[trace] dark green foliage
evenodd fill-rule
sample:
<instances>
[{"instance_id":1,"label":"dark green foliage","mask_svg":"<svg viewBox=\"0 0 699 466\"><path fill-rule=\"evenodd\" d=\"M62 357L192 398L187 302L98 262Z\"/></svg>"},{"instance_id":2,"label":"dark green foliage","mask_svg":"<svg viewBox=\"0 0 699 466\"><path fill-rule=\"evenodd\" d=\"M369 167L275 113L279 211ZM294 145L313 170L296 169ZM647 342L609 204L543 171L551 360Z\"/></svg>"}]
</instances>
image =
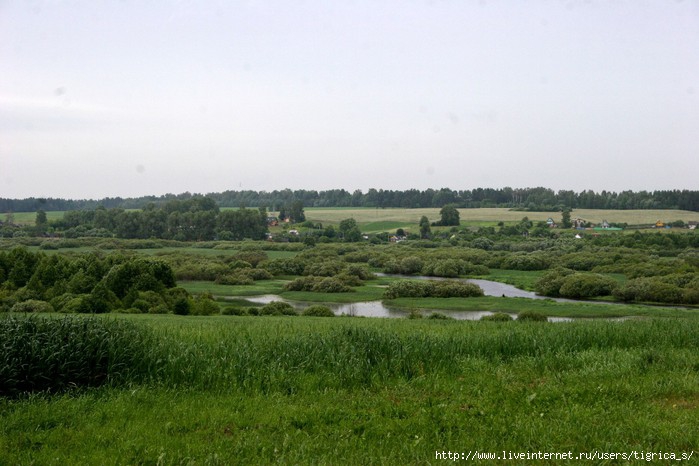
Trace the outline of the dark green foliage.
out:
<instances>
[{"instance_id":1,"label":"dark green foliage","mask_svg":"<svg viewBox=\"0 0 699 466\"><path fill-rule=\"evenodd\" d=\"M430 237L431 235L431 228L429 219L425 216L422 216L419 223L420 236L422 239L426 239Z\"/></svg>"},{"instance_id":2,"label":"dark green foliage","mask_svg":"<svg viewBox=\"0 0 699 466\"><path fill-rule=\"evenodd\" d=\"M409 256L398 260L392 260L386 263L384 267L384 273L396 274L411 275L421 273L424 266L424 261L419 257L413 256Z\"/></svg>"},{"instance_id":3,"label":"dark green foliage","mask_svg":"<svg viewBox=\"0 0 699 466\"><path fill-rule=\"evenodd\" d=\"M20 313L42 313L53 312L54 310L53 306L49 303L44 301L36 300L26 300L28 301L18 302L11 308L11 312Z\"/></svg>"},{"instance_id":4,"label":"dark green foliage","mask_svg":"<svg viewBox=\"0 0 699 466\"><path fill-rule=\"evenodd\" d=\"M442 298L457 297L476 297L483 296L483 291L475 284L464 282L445 280L433 281L399 280L401 281L392 282L384 292L384 299L394 299L404 297L413 297L417 298L436 297Z\"/></svg>"},{"instance_id":5,"label":"dark green foliage","mask_svg":"<svg viewBox=\"0 0 699 466\"><path fill-rule=\"evenodd\" d=\"M463 261L456 259L443 259L439 260L428 261L422 268L422 275L441 277L454 278L465 273L466 267Z\"/></svg>"},{"instance_id":6,"label":"dark green foliage","mask_svg":"<svg viewBox=\"0 0 699 466\"><path fill-rule=\"evenodd\" d=\"M236 272L217 276L214 282L221 285L251 285L255 282L251 277L244 273Z\"/></svg>"},{"instance_id":7,"label":"dark green foliage","mask_svg":"<svg viewBox=\"0 0 699 466\"><path fill-rule=\"evenodd\" d=\"M302 313L303 316L324 317L335 317L335 315L329 307L321 305L313 305L306 308Z\"/></svg>"},{"instance_id":8,"label":"dark green foliage","mask_svg":"<svg viewBox=\"0 0 699 466\"><path fill-rule=\"evenodd\" d=\"M148 367L152 335L147 329L130 322L103 319L77 318L52 319L23 316L0 317L0 396L16 396L27 392L46 391L55 392L74 388L96 386L106 383L117 384L143 378Z\"/></svg>"},{"instance_id":9,"label":"dark green foliage","mask_svg":"<svg viewBox=\"0 0 699 466\"><path fill-rule=\"evenodd\" d=\"M182 297L179 297L174 300L173 306L173 310L174 314L181 315L189 315L191 312L192 304L190 299Z\"/></svg>"},{"instance_id":10,"label":"dark green foliage","mask_svg":"<svg viewBox=\"0 0 699 466\"><path fill-rule=\"evenodd\" d=\"M546 316L537 312L533 311L524 311L519 313L517 317L517 321L524 322L547 322L548 320Z\"/></svg>"},{"instance_id":11,"label":"dark green foliage","mask_svg":"<svg viewBox=\"0 0 699 466\"><path fill-rule=\"evenodd\" d=\"M456 206L452 204L448 204L443 207L440 211L440 220L437 225L444 226L458 226L460 223L460 216Z\"/></svg>"},{"instance_id":12,"label":"dark green foliage","mask_svg":"<svg viewBox=\"0 0 699 466\"><path fill-rule=\"evenodd\" d=\"M546 270L549 266L549 262L545 256L540 254L517 253L509 256L502 262L502 268L513 270L531 271L534 270Z\"/></svg>"},{"instance_id":13,"label":"dark green foliage","mask_svg":"<svg viewBox=\"0 0 699 466\"><path fill-rule=\"evenodd\" d=\"M236 253L233 257L234 260L238 260L243 261L247 263L252 267L256 267L262 262L268 260L268 255L265 251L259 250L244 250Z\"/></svg>"},{"instance_id":14,"label":"dark green foliage","mask_svg":"<svg viewBox=\"0 0 699 466\"><path fill-rule=\"evenodd\" d=\"M347 267L347 263L337 260L331 260L327 261L321 261L310 264L306 266L303 272L304 275L309 275L330 277L338 274Z\"/></svg>"},{"instance_id":15,"label":"dark green foliage","mask_svg":"<svg viewBox=\"0 0 699 466\"><path fill-rule=\"evenodd\" d=\"M603 266L612 263L612 258L605 254L600 254L598 250L597 252L579 252L567 254L560 258L559 264L566 268L578 271L589 271L598 266Z\"/></svg>"},{"instance_id":16,"label":"dark green foliage","mask_svg":"<svg viewBox=\"0 0 699 466\"><path fill-rule=\"evenodd\" d=\"M699 303L696 299L697 295L696 291L699 280L694 280L688 283L688 287L684 288L665 280L661 277L640 277L628 281L616 291L615 296L624 301L657 302L681 304L679 303L694 304Z\"/></svg>"},{"instance_id":17,"label":"dark green foliage","mask_svg":"<svg viewBox=\"0 0 699 466\"><path fill-rule=\"evenodd\" d=\"M562 212L561 228L568 229L572 228L571 213L570 209L565 208Z\"/></svg>"},{"instance_id":18,"label":"dark green foliage","mask_svg":"<svg viewBox=\"0 0 699 466\"><path fill-rule=\"evenodd\" d=\"M338 228L341 239L348 242L357 242L361 240L361 232L357 224L356 220L352 218L348 218L341 221Z\"/></svg>"},{"instance_id":19,"label":"dark green foliage","mask_svg":"<svg viewBox=\"0 0 699 466\"><path fill-rule=\"evenodd\" d=\"M439 312L432 312L428 317L428 319L439 320L454 320L454 318Z\"/></svg>"},{"instance_id":20,"label":"dark green foliage","mask_svg":"<svg viewBox=\"0 0 699 466\"><path fill-rule=\"evenodd\" d=\"M502 312L495 312L495 313L481 317L480 321L481 320L483 321L506 322L511 321L514 319L509 314Z\"/></svg>"},{"instance_id":21,"label":"dark green foliage","mask_svg":"<svg viewBox=\"0 0 699 466\"><path fill-rule=\"evenodd\" d=\"M274 259L263 263L261 267L268 271L273 275L302 275L307 264L301 258L287 258L285 259Z\"/></svg>"},{"instance_id":22,"label":"dark green foliage","mask_svg":"<svg viewBox=\"0 0 699 466\"><path fill-rule=\"evenodd\" d=\"M351 287L346 284L340 278L332 277L327 277L307 276L295 279L284 286L284 289L288 291L306 291L324 293L340 293L353 291Z\"/></svg>"},{"instance_id":23,"label":"dark green foliage","mask_svg":"<svg viewBox=\"0 0 699 466\"><path fill-rule=\"evenodd\" d=\"M566 277L574 273L572 270L563 268L556 268L546 273L536 282L535 287L536 292L541 295L553 297L560 297L560 289Z\"/></svg>"},{"instance_id":24,"label":"dark green foliage","mask_svg":"<svg viewBox=\"0 0 699 466\"><path fill-rule=\"evenodd\" d=\"M566 298L581 299L604 296L611 296L618 286L617 282L611 278L600 274L580 273L574 273L564 278L559 291L560 296Z\"/></svg>"},{"instance_id":25,"label":"dark green foliage","mask_svg":"<svg viewBox=\"0 0 699 466\"><path fill-rule=\"evenodd\" d=\"M297 316L298 314L296 310L290 304L283 302L278 301L274 301L263 306L260 310L260 315L273 316Z\"/></svg>"},{"instance_id":26,"label":"dark green foliage","mask_svg":"<svg viewBox=\"0 0 699 466\"><path fill-rule=\"evenodd\" d=\"M483 237L481 237L474 239L471 243L471 247L489 251L493 249L494 243L493 241L487 238Z\"/></svg>"},{"instance_id":27,"label":"dark green foliage","mask_svg":"<svg viewBox=\"0 0 699 466\"><path fill-rule=\"evenodd\" d=\"M122 298L132 289L140 291L152 291L161 292L167 289L175 286L175 278L172 268L165 262L147 259L137 258L114 266L104 278L104 282L109 290L111 290L117 297Z\"/></svg>"},{"instance_id":28,"label":"dark green foliage","mask_svg":"<svg viewBox=\"0 0 699 466\"><path fill-rule=\"evenodd\" d=\"M194 315L206 316L211 315L220 314L220 309L219 304L215 301L212 295L207 293L204 293L198 296L197 296L192 307L191 312Z\"/></svg>"}]
</instances>

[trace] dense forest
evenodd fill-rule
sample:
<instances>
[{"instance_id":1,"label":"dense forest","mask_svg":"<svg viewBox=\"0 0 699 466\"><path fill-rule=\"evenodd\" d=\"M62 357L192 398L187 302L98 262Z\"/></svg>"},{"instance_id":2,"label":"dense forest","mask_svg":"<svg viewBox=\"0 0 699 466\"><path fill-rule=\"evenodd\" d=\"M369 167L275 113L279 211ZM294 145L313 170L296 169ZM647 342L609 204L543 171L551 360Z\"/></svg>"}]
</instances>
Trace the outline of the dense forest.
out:
<instances>
[{"instance_id":1,"label":"dense forest","mask_svg":"<svg viewBox=\"0 0 699 466\"><path fill-rule=\"evenodd\" d=\"M699 211L699 190L626 191L618 192L604 191L600 192L563 190L556 191L541 187L522 189L506 187L502 188L478 188L471 190L433 189L385 190L369 189L366 193L359 190L352 192L342 189L319 191L313 190L233 191L206 194L207 198L214 200L220 207L262 207L276 211L294 201L301 201L305 207L367 207L438 208L448 204L453 204L461 208L503 207L534 211L560 211L567 207L573 209L674 209ZM0 212L56 211L94 209L100 206L107 208L141 209L149 204L162 205L173 200L188 200L201 194L186 193L132 198L115 197L98 200L78 200L46 198L9 199L0 197Z\"/></svg>"}]
</instances>

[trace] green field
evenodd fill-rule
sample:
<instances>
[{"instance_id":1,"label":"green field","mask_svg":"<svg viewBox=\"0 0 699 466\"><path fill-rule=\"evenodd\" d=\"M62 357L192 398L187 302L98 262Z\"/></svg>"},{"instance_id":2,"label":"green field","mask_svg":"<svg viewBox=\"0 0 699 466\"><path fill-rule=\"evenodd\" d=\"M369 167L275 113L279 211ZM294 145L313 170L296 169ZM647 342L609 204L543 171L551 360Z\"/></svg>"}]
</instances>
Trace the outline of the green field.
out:
<instances>
[{"instance_id":1,"label":"green field","mask_svg":"<svg viewBox=\"0 0 699 466\"><path fill-rule=\"evenodd\" d=\"M433 222L439 221L440 217L438 208L419 208L413 209L391 208L319 208L307 207L304 212L308 220L325 224L338 224L342 219L353 218L363 227L363 231L370 233L416 226L423 215ZM652 224L659 220L666 222L681 220L685 222L692 221L699 221L699 212L676 210L621 210L577 209L572 212L572 218L581 218L594 223L600 223L604 220L613 223L626 223L631 225ZM477 209L458 209L463 224L486 225L495 225L499 222L518 222L525 216L534 221L544 221L550 217L560 222L560 212L530 212L516 211L505 208L479 208ZM35 224L36 212L17 212L12 214L16 223L22 225ZM46 213L49 221L63 218L64 211L51 211Z\"/></svg>"},{"instance_id":2,"label":"green field","mask_svg":"<svg viewBox=\"0 0 699 466\"><path fill-rule=\"evenodd\" d=\"M699 443L699 321L670 319L626 322L516 323L356 319L132 316L120 317L154 332L140 381L60 395L38 395L16 399L0 399L0 451L5 464L435 464L437 451L526 452L601 452L658 451L690 454ZM581 462L558 460L548 464L577 464ZM645 463L619 461L608 464Z\"/></svg>"},{"instance_id":3,"label":"green field","mask_svg":"<svg viewBox=\"0 0 699 466\"><path fill-rule=\"evenodd\" d=\"M325 208L305 208L306 219L316 222L335 224L346 218L353 218L361 225L370 225L386 221L388 230L397 225L416 227L423 215L433 222L440 220L439 209L433 208L408 209L388 208L384 209L362 208L349 209ZM571 214L573 218L581 218L594 223L601 223L604 219L611 223L646 224L653 224L657 221L671 222L676 220L691 221L699 221L699 212L675 210L609 210L575 209ZM510 222L518 222L525 216L534 221L545 221L550 217L559 222L561 216L560 212L531 212L515 211L504 208L480 208L478 209L459 209L460 219L463 225L476 224L489 224L496 225L499 221ZM375 230L381 230L380 226Z\"/></svg>"}]
</instances>

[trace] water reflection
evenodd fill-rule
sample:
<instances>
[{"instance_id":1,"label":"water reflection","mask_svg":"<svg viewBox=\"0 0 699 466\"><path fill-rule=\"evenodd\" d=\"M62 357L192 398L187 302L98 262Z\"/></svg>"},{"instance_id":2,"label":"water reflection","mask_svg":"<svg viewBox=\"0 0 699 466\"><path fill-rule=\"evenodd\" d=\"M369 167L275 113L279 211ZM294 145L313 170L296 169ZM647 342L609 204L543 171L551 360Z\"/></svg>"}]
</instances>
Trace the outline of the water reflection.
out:
<instances>
[{"instance_id":1,"label":"water reflection","mask_svg":"<svg viewBox=\"0 0 699 466\"><path fill-rule=\"evenodd\" d=\"M356 317L404 318L408 316L409 312L404 310L388 307L380 301L375 301L351 303L321 303L313 302L293 301L285 299L277 295L259 295L261 296L245 297L248 301L258 304L267 304L274 301L281 301L289 303L296 309L300 311L311 305L320 304L327 306L338 316L344 315ZM427 317L434 312L439 312L458 320L479 320L483 317L494 313L487 311L444 311L434 310L432 311L423 311L422 316ZM555 322L570 321L573 319L560 317L549 317L549 321ZM509 314L515 319L517 314Z\"/></svg>"}]
</instances>

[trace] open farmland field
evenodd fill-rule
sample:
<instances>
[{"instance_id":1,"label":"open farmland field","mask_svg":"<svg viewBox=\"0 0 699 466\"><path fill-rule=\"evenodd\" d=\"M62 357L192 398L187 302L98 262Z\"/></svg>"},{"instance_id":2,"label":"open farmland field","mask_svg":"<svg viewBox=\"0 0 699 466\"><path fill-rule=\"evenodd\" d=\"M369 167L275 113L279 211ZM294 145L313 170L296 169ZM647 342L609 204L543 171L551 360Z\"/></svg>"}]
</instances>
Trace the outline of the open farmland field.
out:
<instances>
[{"instance_id":1,"label":"open farmland field","mask_svg":"<svg viewBox=\"0 0 699 466\"><path fill-rule=\"evenodd\" d=\"M439 208L428 208L405 209L399 208L305 208L305 215L308 220L325 224L338 224L342 219L353 218L363 227L366 232L385 231L418 224L423 215L433 222L440 219ZM592 209L575 209L571 214L573 218L581 218L594 223L600 223L604 220L614 223L626 223L630 225L652 224L659 220L666 222L681 220L685 222L692 221L699 221L699 212L676 210L614 210ZM544 221L550 217L560 221L561 212L533 212L517 211L504 208L480 208L476 209L459 209L461 224L494 225L501 221L506 222L518 222L525 216L534 221ZM36 212L14 212L13 217L15 224L26 225L35 224ZM64 211L48 211L47 216L49 222L63 218ZM229 207L220 210L231 210Z\"/></svg>"},{"instance_id":2,"label":"open farmland field","mask_svg":"<svg viewBox=\"0 0 699 466\"><path fill-rule=\"evenodd\" d=\"M338 224L342 219L353 218L368 232L381 231L409 226L416 226L423 215L433 222L440 220L440 209L432 208L408 209L388 208L384 209L366 208L344 208L340 209L332 208L306 208L305 212L308 220L325 224ZM691 221L699 221L699 212L675 210L613 210L580 209L572 211L571 215L574 219L578 217L594 223L600 223L604 220L614 223L626 223L630 225L647 224L653 224L657 221L671 222L676 220ZM483 225L495 225L499 222L518 222L525 216L534 221L545 221L550 217L560 222L561 212L532 212L516 211L505 208L480 208L478 209L459 209L461 224L466 225L470 224Z\"/></svg>"},{"instance_id":3,"label":"open farmland field","mask_svg":"<svg viewBox=\"0 0 699 466\"><path fill-rule=\"evenodd\" d=\"M36 218L36 212L16 212L12 214L14 224L23 225L34 225ZM46 213L48 222L52 221L62 219L65 211L47 211ZM5 215L0 216L0 220L5 221L6 219Z\"/></svg>"}]
</instances>

